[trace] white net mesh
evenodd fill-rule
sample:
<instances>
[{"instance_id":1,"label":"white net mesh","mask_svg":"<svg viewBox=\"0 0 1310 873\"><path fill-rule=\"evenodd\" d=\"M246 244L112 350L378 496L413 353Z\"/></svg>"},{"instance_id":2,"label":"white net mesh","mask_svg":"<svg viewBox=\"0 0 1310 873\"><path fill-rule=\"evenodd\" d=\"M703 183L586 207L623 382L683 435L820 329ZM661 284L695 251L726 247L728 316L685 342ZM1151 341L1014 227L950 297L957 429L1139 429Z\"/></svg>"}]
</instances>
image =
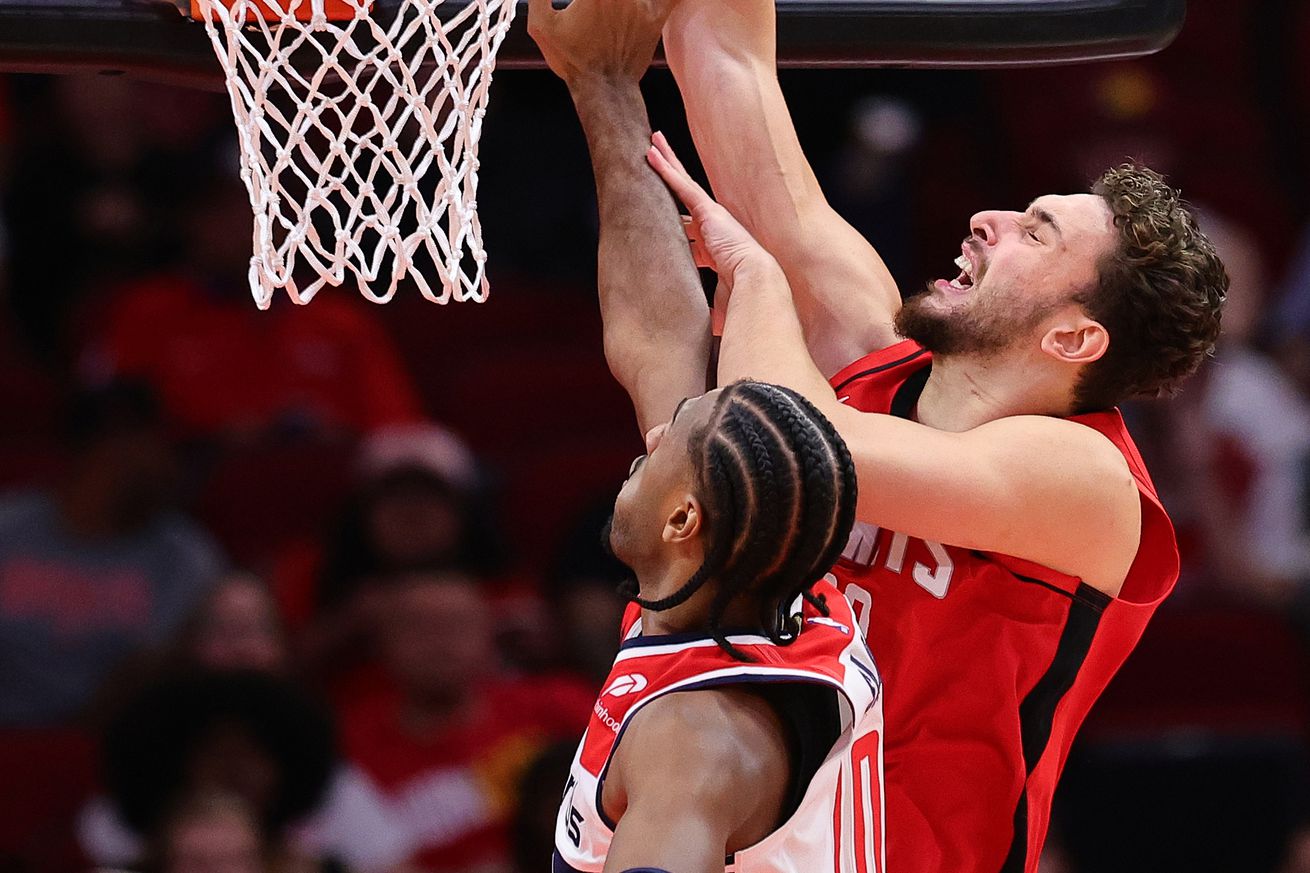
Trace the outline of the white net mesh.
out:
<instances>
[{"instance_id":1,"label":"white net mesh","mask_svg":"<svg viewBox=\"0 0 1310 873\"><path fill-rule=\"evenodd\" d=\"M438 16L443 0L386 0L374 10L372 0L329 0L349 17L329 21L322 0L198 0L198 6L225 73L240 136L243 176L254 208L254 250L250 273L251 289L260 308L267 308L277 288L284 288L296 303L306 303L323 285L355 284L368 299L385 303L407 277L432 301L486 299L485 256L476 210L477 150L497 51L515 16L515 0L450 0L446 22Z\"/></svg>"}]
</instances>

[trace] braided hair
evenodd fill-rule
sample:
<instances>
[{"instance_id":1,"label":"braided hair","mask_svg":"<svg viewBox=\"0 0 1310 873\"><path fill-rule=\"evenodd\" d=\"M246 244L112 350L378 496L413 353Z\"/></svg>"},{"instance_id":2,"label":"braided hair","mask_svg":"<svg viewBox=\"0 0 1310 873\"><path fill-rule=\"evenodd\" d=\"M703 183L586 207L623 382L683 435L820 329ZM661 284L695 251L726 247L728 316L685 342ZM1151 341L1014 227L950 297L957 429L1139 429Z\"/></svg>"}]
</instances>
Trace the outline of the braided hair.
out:
<instances>
[{"instance_id":1,"label":"braided hair","mask_svg":"<svg viewBox=\"0 0 1310 873\"><path fill-rule=\"evenodd\" d=\"M857 489L853 463L846 445L831 423L807 400L791 389L764 383L742 380L722 389L708 423L691 434L688 445L706 518L707 556L695 574L674 593L656 600L640 598L633 587L625 593L643 608L659 612L685 603L712 578L718 583L708 617L709 630L720 646L741 661L751 659L728 642L720 621L730 603L743 595L756 601L759 624L776 644L793 642L798 630L788 609L802 594L827 614L826 606L810 592L811 586L827 572L847 542L854 521Z\"/></svg>"}]
</instances>

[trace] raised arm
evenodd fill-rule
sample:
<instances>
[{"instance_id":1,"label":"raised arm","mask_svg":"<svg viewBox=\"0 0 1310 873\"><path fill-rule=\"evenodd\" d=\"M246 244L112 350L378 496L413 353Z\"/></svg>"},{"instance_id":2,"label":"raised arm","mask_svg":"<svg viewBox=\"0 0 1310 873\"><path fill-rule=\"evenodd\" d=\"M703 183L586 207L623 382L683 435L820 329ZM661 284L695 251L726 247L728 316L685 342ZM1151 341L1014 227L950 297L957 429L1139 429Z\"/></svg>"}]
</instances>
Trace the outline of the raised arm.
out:
<instances>
[{"instance_id":1,"label":"raised arm","mask_svg":"<svg viewBox=\"0 0 1310 873\"><path fill-rule=\"evenodd\" d=\"M891 322L901 303L893 278L872 246L828 205L800 144L776 76L776 29L774 0L680 0L664 28L665 53L681 91L693 137L716 197L779 262L795 292L797 309L811 354L826 377L865 354L897 341Z\"/></svg>"},{"instance_id":2,"label":"raised arm","mask_svg":"<svg viewBox=\"0 0 1310 873\"><path fill-rule=\"evenodd\" d=\"M864 521L924 540L1027 559L1076 577L1113 596L1118 593L1139 547L1141 518L1138 489L1122 455L1102 434L1075 423L1046 416L1016 416L999 419L957 434L887 415L864 413L840 403L806 351L787 279L777 262L752 239L745 229L690 178L667 147L651 150L649 158L690 211L722 277L733 286L717 367L721 385L743 377L784 385L803 395L827 416L848 444L860 481L857 516Z\"/></svg>"},{"instance_id":3,"label":"raised arm","mask_svg":"<svg viewBox=\"0 0 1310 873\"><path fill-rule=\"evenodd\" d=\"M649 0L576 0L564 11L553 10L548 0L531 0L529 29L550 65L569 87L590 151L596 184L600 219L598 281L606 357L612 372L632 398L642 433L669 419L678 401L705 391L710 347L710 315L674 200L644 158L651 132L638 81L651 61L668 2Z\"/></svg>"}]
</instances>

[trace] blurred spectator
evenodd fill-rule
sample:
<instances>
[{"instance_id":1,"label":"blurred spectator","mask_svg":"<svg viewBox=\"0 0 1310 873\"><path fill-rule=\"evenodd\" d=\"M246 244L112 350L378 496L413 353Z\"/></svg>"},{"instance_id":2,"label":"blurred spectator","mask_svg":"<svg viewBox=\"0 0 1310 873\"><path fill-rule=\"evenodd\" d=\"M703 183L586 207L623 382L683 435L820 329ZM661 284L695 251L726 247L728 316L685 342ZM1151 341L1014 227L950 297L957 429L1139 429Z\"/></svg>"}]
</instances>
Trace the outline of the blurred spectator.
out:
<instances>
[{"instance_id":1,"label":"blurred spectator","mask_svg":"<svg viewBox=\"0 0 1310 873\"><path fill-rule=\"evenodd\" d=\"M311 670L328 678L359 663L363 644L372 632L372 612L379 599L379 580L398 572L451 567L482 576L499 572L505 561L486 501L476 458L460 439L440 426L428 424L385 428L374 433L361 445L356 466L357 486L322 548L318 543L295 543L280 559L275 573L278 602L293 632L299 634L303 656Z\"/></svg>"},{"instance_id":2,"label":"blurred spectator","mask_svg":"<svg viewBox=\"0 0 1310 873\"><path fill-rule=\"evenodd\" d=\"M348 705L343 716L344 748L350 760L364 769L385 792L416 850L414 861L431 873L500 873L511 870L510 826L517 801L516 790L525 767L552 741L580 736L595 697L593 690L562 680L512 681L498 676L493 635L494 616L479 585L466 576L447 574L410 574L389 582L379 614L376 643L388 681Z\"/></svg>"},{"instance_id":3,"label":"blurred spectator","mask_svg":"<svg viewBox=\"0 0 1310 873\"><path fill-rule=\"evenodd\" d=\"M1310 222L1303 229L1295 254L1290 261L1280 295L1276 302L1270 322L1273 340L1280 362L1305 393L1310 393Z\"/></svg>"},{"instance_id":4,"label":"blurred spectator","mask_svg":"<svg viewBox=\"0 0 1310 873\"><path fill-rule=\"evenodd\" d=\"M179 654L185 662L220 670L254 670L276 675L287 672L290 663L287 643L274 600L262 580L251 574L242 572L229 575L218 585L182 629Z\"/></svg>"},{"instance_id":5,"label":"blurred spectator","mask_svg":"<svg viewBox=\"0 0 1310 873\"><path fill-rule=\"evenodd\" d=\"M1247 587L1250 592L1280 599L1292 596L1294 587L1310 581L1310 399L1273 359L1261 351L1256 341L1269 279L1256 238L1242 228L1212 215L1206 222L1207 231L1224 261L1231 281L1224 319L1224 331L1215 363L1195 390L1204 421L1180 421L1187 429L1185 438L1196 440L1210 434L1209 453L1197 456L1198 461L1209 460L1208 475L1220 477L1216 505L1204 508L1208 515L1223 514L1207 537L1207 552L1221 576L1231 585ZM1188 414L1185 402L1176 409L1181 416ZM1235 469L1242 477L1229 476Z\"/></svg>"},{"instance_id":6,"label":"blurred spectator","mask_svg":"<svg viewBox=\"0 0 1310 873\"><path fill-rule=\"evenodd\" d=\"M13 222L15 307L34 347L52 358L63 349L65 320L89 285L118 281L177 255L172 230L177 223L173 210L188 174L204 162L199 159L217 122L224 120L222 100L118 77L88 75L63 77L12 77L16 123L13 142L13 182L5 189L7 214L24 216L21 222ZM193 118L186 141L160 139L157 119L164 115L165 105L174 128Z\"/></svg>"},{"instance_id":7,"label":"blurred spectator","mask_svg":"<svg viewBox=\"0 0 1310 873\"><path fill-rule=\"evenodd\" d=\"M1278 873L1310 873L1310 824L1304 824L1293 832L1288 842L1286 853L1281 865L1278 869Z\"/></svg>"},{"instance_id":8,"label":"blurred spectator","mask_svg":"<svg viewBox=\"0 0 1310 873\"><path fill-rule=\"evenodd\" d=\"M397 870L409 850L376 789L356 771L336 766L332 725L327 713L289 681L253 671L198 671L160 680L131 700L107 730L104 744L105 780L110 798L95 798L80 815L79 837L86 855L104 866L138 863L165 835L179 808L191 798L217 792L240 798L257 822L260 841L280 861L314 865L337 861L359 871Z\"/></svg>"},{"instance_id":9,"label":"blurred spectator","mask_svg":"<svg viewBox=\"0 0 1310 873\"><path fill-rule=\"evenodd\" d=\"M235 796L216 793L205 793L180 803L164 824L144 869L145 873L272 873L287 866L275 867L256 820L248 806Z\"/></svg>"},{"instance_id":10,"label":"blurred spectator","mask_svg":"<svg viewBox=\"0 0 1310 873\"><path fill-rule=\"evenodd\" d=\"M611 670L619 642L618 631L626 602L618 593L619 584L630 578L632 572L613 556L604 541L613 507L612 498L588 510L576 521L566 536L547 579L546 599L554 615L553 636L562 647L566 665L599 687Z\"/></svg>"},{"instance_id":11,"label":"blurred spectator","mask_svg":"<svg viewBox=\"0 0 1310 873\"><path fill-rule=\"evenodd\" d=\"M188 435L249 440L272 433L360 433L383 425L418 420L422 415L416 392L388 336L363 303L350 297L350 288L323 290L309 307L297 307L279 298L268 312L259 312L251 298L247 277L251 255L251 206L237 179L219 176L196 184L187 216L184 266L180 270L126 283L108 304L82 357L83 376L94 381L125 373L144 377L158 388L166 406Z\"/></svg>"},{"instance_id":12,"label":"blurred spectator","mask_svg":"<svg viewBox=\"0 0 1310 873\"><path fill-rule=\"evenodd\" d=\"M922 135L923 119L911 103L895 97L872 96L861 99L851 110L846 137L823 186L834 208L874 245L889 270L904 284L912 274L914 251L911 219L915 205L908 166ZM897 221L887 221L889 215L899 216Z\"/></svg>"},{"instance_id":13,"label":"blurred spectator","mask_svg":"<svg viewBox=\"0 0 1310 873\"><path fill-rule=\"evenodd\" d=\"M543 859L550 858L554 851L555 831L560 809L561 786L567 785L571 766L581 737L560 742L545 748L525 770L518 789L519 804L512 828L514 857L516 873L537 873L544 869Z\"/></svg>"},{"instance_id":14,"label":"blurred spectator","mask_svg":"<svg viewBox=\"0 0 1310 873\"><path fill-rule=\"evenodd\" d=\"M289 673L290 662L286 642L271 596L259 578L244 572L225 577L186 625L172 656L183 675L157 681L156 688L179 682L229 684L238 687L241 681L252 682L257 694L264 691L258 684ZM358 769L336 763L322 799L286 833L298 856L309 858L325 857L339 859L358 871L392 870L410 851L376 787ZM84 853L101 864L125 864L140 856L145 846L139 834L124 822L113 801L97 796L83 810L78 828ZM240 679L242 674L267 674L271 679ZM284 688L295 698L303 693L288 684Z\"/></svg>"},{"instance_id":15,"label":"blurred spectator","mask_svg":"<svg viewBox=\"0 0 1310 873\"><path fill-rule=\"evenodd\" d=\"M278 840L286 826L310 812L324 798L333 762L333 734L330 717L292 685L277 678L251 672L229 673L202 672L159 681L129 701L107 728L104 740L105 783L117 812L133 833L156 837L178 803L204 792L232 793L249 806L265 839Z\"/></svg>"},{"instance_id":16,"label":"blurred spectator","mask_svg":"<svg viewBox=\"0 0 1310 873\"><path fill-rule=\"evenodd\" d=\"M106 675L129 653L169 640L220 574L223 559L205 532L170 509L175 475L174 462L154 397L141 386L120 383L78 396L71 406L66 435L71 465L61 485L52 491L11 494L0 499L0 664L0 725L58 724L79 714Z\"/></svg>"}]
</instances>

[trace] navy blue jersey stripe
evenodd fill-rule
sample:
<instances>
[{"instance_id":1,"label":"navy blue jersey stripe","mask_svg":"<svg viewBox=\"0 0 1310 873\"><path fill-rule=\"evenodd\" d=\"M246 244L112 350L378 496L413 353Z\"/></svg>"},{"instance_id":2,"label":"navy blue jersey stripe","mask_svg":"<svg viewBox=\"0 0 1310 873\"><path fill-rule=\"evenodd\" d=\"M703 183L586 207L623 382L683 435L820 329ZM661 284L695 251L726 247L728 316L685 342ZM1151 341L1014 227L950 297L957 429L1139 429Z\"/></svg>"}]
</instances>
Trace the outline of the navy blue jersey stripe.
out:
<instances>
[{"instance_id":1,"label":"navy blue jersey stripe","mask_svg":"<svg viewBox=\"0 0 1310 873\"><path fill-rule=\"evenodd\" d=\"M623 641L620 646L620 650L652 646L674 645L713 640L713 635L708 632L684 632L671 634L655 635L640 635ZM743 629L731 629L724 633L730 640L734 637L759 637L759 642L751 644L768 645L777 645L758 629Z\"/></svg>"},{"instance_id":2,"label":"navy blue jersey stripe","mask_svg":"<svg viewBox=\"0 0 1310 873\"><path fill-rule=\"evenodd\" d=\"M853 707L841 683L828 677L745 673L707 679L670 689L666 689L643 701L627 715L610 747L610 752L598 776L594 804L597 813L607 828L613 832L618 825L605 812L602 796L606 778L616 750L633 718L640 710L653 701L669 693L679 693L733 685L763 683L809 683L831 687L847 700L847 705Z\"/></svg>"}]
</instances>

